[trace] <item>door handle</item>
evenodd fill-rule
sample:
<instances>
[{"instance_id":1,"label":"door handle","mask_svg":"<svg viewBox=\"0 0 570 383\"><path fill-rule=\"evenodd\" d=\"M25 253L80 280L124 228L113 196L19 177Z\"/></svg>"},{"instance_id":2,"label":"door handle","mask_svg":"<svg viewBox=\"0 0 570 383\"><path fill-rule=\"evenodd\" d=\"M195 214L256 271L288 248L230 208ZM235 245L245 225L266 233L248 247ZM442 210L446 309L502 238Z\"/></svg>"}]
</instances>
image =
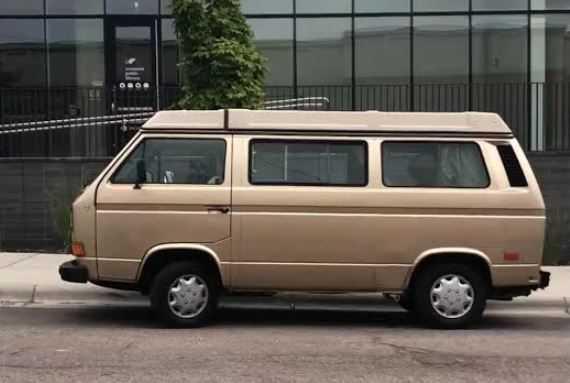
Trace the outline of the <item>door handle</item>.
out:
<instances>
[{"instance_id":1,"label":"door handle","mask_svg":"<svg viewBox=\"0 0 570 383\"><path fill-rule=\"evenodd\" d=\"M226 206L208 206L206 210L210 213L220 212L218 213L226 214L230 212L230 208Z\"/></svg>"}]
</instances>

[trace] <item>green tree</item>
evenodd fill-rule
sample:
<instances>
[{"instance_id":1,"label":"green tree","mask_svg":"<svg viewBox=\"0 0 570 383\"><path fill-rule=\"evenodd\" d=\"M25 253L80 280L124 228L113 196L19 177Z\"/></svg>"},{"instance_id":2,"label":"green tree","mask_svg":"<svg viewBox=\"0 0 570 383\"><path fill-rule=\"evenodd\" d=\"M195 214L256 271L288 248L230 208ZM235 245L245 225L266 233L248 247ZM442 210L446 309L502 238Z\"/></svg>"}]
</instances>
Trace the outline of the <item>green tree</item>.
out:
<instances>
[{"instance_id":1,"label":"green tree","mask_svg":"<svg viewBox=\"0 0 570 383\"><path fill-rule=\"evenodd\" d=\"M253 44L253 34L241 12L239 0L173 0L173 9L176 31L180 49L179 67L182 79L182 96L175 107L186 109L256 108L262 105L264 93L263 88L265 73L265 60Z\"/></svg>"}]
</instances>

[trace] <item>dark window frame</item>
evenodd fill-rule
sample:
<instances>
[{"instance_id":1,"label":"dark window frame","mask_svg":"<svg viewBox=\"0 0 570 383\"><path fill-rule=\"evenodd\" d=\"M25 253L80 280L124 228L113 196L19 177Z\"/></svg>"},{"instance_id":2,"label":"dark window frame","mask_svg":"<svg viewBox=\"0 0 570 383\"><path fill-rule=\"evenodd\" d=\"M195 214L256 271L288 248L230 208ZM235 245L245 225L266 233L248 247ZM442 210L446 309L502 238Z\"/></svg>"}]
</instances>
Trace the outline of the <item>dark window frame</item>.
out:
<instances>
[{"instance_id":1,"label":"dark window frame","mask_svg":"<svg viewBox=\"0 0 570 383\"><path fill-rule=\"evenodd\" d=\"M129 183L115 182L114 180L118 173L120 173L124 167L138 148L145 145L148 140L182 140L205 141L221 141L224 145L224 156L221 182L218 184L202 184L180 183L150 183L146 182L142 185L165 186L221 186L225 183L226 179L227 153L228 144L226 138L201 138L185 137L181 138L171 137L145 137L128 153L126 158L121 162L113 173L108 179L108 183L115 185L134 185L134 183ZM144 157L144 151L143 153L143 159Z\"/></svg>"},{"instance_id":2,"label":"dark window frame","mask_svg":"<svg viewBox=\"0 0 570 383\"><path fill-rule=\"evenodd\" d=\"M528 180L522 167L519 159L512 145L508 144L500 144L496 146L497 152L501 160L502 165L506 175L510 187L517 188L528 188L529 186ZM513 160L513 163L508 163L509 160ZM510 159L508 156L512 156ZM507 152L503 151L506 150Z\"/></svg>"},{"instance_id":3,"label":"dark window frame","mask_svg":"<svg viewBox=\"0 0 570 383\"><path fill-rule=\"evenodd\" d=\"M260 138L258 139L254 138L249 141L248 148L248 181L250 185L257 186L277 186L322 187L362 188L368 187L370 179L369 154L368 142L365 140L345 140L307 139ZM364 180L362 184L349 184L306 182L297 183L285 182L263 181L259 182L252 179L253 160L253 147L255 143L278 143L293 144L297 143L302 144L330 144L351 145L358 144L363 146L365 163L364 164Z\"/></svg>"},{"instance_id":4,"label":"dark window frame","mask_svg":"<svg viewBox=\"0 0 570 383\"><path fill-rule=\"evenodd\" d=\"M490 188L492 181L488 166L484 155L479 143L476 141L453 141L431 140L385 140L381 142L380 155L380 166L382 182L382 186L386 188L395 188L418 189L443 189L478 190L484 190ZM392 186L387 184L385 178L385 166L384 155L385 151L384 145L387 143L397 143L408 144L412 143L437 144L455 144L474 145L476 146L484 168L487 181L486 185L481 187L465 186Z\"/></svg>"}]
</instances>

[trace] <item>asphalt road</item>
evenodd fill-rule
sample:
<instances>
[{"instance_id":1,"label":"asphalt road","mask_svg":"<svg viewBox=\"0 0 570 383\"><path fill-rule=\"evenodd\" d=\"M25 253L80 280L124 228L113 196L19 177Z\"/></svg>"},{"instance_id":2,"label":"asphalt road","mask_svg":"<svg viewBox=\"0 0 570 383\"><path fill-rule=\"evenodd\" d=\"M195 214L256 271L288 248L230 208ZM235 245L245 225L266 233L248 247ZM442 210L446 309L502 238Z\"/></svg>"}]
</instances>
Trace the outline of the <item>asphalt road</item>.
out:
<instances>
[{"instance_id":1,"label":"asphalt road","mask_svg":"<svg viewBox=\"0 0 570 383\"><path fill-rule=\"evenodd\" d=\"M100 307L37 308L0 307L0 382L194 382L234 381L239 382L563 382L570 382L570 315L549 313L528 315L500 312L490 313L478 328L458 331L439 331L422 329L407 313L395 309L387 312L360 312L356 313L321 311L294 312L226 309L220 312L218 320L211 326L196 330L176 330L159 328L147 307Z\"/></svg>"}]
</instances>

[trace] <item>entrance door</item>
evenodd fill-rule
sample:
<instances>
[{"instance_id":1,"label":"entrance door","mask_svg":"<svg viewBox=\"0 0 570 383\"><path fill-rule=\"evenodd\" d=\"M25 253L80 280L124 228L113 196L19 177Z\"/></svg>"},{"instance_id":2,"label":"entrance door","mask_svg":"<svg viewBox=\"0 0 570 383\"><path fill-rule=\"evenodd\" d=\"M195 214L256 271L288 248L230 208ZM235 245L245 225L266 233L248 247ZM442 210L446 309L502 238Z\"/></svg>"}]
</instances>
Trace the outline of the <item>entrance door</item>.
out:
<instances>
[{"instance_id":1,"label":"entrance door","mask_svg":"<svg viewBox=\"0 0 570 383\"><path fill-rule=\"evenodd\" d=\"M107 82L113 89L113 94L111 108L111 113L131 113L151 111L155 110L157 105L158 74L157 55L157 21L151 17L121 18L111 18L107 23Z\"/></svg>"}]
</instances>

